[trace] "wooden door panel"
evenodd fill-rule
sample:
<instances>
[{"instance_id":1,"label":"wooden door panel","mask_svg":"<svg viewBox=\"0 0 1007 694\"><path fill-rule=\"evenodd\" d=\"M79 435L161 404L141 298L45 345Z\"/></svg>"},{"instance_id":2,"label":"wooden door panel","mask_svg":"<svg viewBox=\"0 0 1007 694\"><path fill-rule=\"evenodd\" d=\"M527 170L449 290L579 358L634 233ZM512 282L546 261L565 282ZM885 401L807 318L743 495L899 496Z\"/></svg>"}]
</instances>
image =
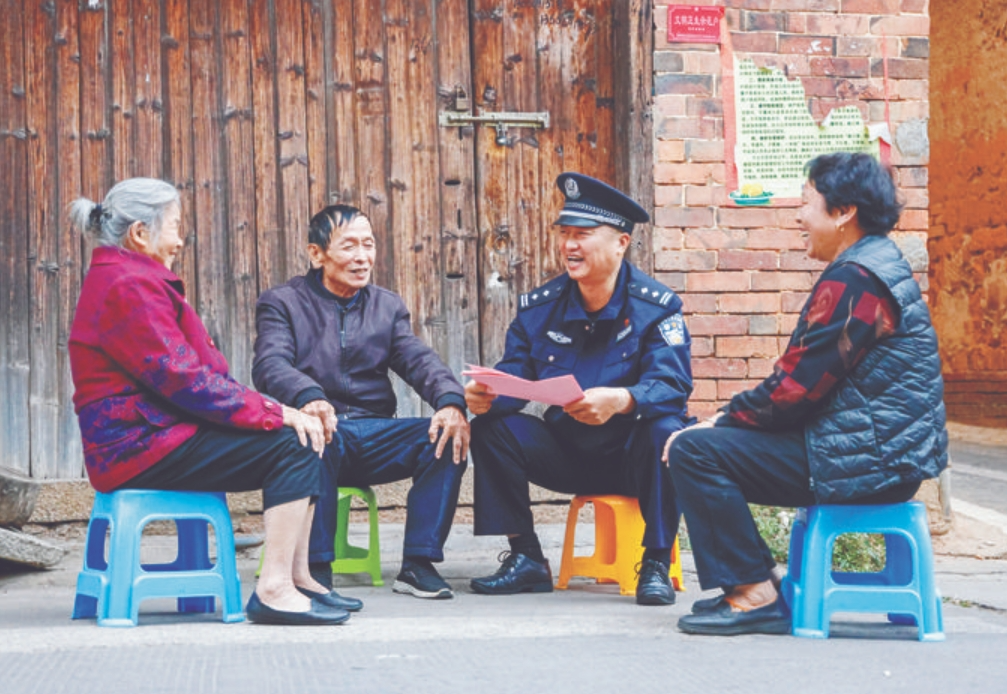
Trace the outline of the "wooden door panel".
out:
<instances>
[{"instance_id":1,"label":"wooden door panel","mask_svg":"<svg viewBox=\"0 0 1007 694\"><path fill-rule=\"evenodd\" d=\"M550 112L551 125L549 129L510 128L503 144L492 127L479 126L476 137L477 196L481 273L480 330L482 363L492 364L502 356L506 329L515 314L518 296L562 271L553 249L552 224L563 201L553 182L561 171L576 170L615 184L612 35L612 0L475 0L473 14L474 102L480 111Z\"/></svg>"}]
</instances>

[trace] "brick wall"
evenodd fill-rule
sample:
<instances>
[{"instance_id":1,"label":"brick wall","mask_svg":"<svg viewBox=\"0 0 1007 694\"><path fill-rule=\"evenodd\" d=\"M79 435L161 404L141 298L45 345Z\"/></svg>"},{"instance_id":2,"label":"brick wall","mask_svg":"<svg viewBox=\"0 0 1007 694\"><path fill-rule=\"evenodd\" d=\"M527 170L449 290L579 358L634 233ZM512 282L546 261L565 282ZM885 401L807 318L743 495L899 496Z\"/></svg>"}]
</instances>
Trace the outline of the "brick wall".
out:
<instances>
[{"instance_id":1,"label":"brick wall","mask_svg":"<svg viewBox=\"0 0 1007 694\"><path fill-rule=\"evenodd\" d=\"M769 374L796 323L798 313L823 265L806 258L794 207L737 208L729 205L725 151L721 58L718 44L667 43L667 1L655 5L655 222L654 243L656 276L681 294L692 336L695 389L689 409L697 416L708 416L735 393L752 386ZM908 206L893 237L903 248L922 285L926 285L928 211L926 121L928 117L929 22L927 0L694 0L683 4L724 6L734 54L763 66L780 68L803 83L812 114L818 122L835 106L856 104L869 124L885 121L884 57L887 52L890 122L895 141L891 159Z\"/></svg>"}]
</instances>

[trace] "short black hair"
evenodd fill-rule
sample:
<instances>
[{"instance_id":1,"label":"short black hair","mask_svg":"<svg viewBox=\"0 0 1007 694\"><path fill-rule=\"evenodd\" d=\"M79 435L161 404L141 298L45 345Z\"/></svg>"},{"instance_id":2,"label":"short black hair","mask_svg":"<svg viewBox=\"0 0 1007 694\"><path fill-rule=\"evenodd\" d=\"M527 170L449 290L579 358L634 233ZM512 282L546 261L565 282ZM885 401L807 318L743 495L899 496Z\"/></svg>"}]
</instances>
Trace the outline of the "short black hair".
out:
<instances>
[{"instance_id":1,"label":"short black hair","mask_svg":"<svg viewBox=\"0 0 1007 694\"><path fill-rule=\"evenodd\" d=\"M341 204L335 204L325 208L313 216L310 221L308 235L309 244L315 244L324 250L328 250L331 240L333 231L350 223L358 217L365 216L360 209L349 205Z\"/></svg>"},{"instance_id":2,"label":"short black hair","mask_svg":"<svg viewBox=\"0 0 1007 694\"><path fill-rule=\"evenodd\" d=\"M869 154L862 153L837 152L818 156L808 162L805 168L808 179L819 194L823 196L830 212L840 208L852 206L856 208L858 221L865 234L883 236L892 230L898 221L903 207L898 195L891 170Z\"/></svg>"}]
</instances>

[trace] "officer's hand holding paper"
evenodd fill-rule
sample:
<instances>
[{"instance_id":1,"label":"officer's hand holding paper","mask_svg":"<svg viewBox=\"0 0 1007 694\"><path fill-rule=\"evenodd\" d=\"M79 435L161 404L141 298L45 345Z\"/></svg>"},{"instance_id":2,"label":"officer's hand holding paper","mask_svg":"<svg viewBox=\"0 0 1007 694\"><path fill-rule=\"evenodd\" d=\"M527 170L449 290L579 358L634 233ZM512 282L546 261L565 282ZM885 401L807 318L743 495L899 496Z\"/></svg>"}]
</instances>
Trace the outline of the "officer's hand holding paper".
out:
<instances>
[{"instance_id":1,"label":"officer's hand holding paper","mask_svg":"<svg viewBox=\"0 0 1007 694\"><path fill-rule=\"evenodd\" d=\"M573 375L568 375L536 381L531 381L487 367L468 365L468 370L462 372L462 374L491 389L495 394L564 407L583 398L584 393Z\"/></svg>"}]
</instances>

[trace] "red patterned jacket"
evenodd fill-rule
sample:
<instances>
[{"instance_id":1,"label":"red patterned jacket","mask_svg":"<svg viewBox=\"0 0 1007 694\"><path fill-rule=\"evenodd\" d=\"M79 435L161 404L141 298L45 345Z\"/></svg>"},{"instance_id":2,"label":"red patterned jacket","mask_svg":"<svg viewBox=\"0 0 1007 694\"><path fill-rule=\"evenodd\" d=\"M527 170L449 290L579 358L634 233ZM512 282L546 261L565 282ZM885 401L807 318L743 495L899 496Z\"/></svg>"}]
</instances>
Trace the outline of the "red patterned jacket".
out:
<instances>
[{"instance_id":1,"label":"red patterned jacket","mask_svg":"<svg viewBox=\"0 0 1007 694\"><path fill-rule=\"evenodd\" d=\"M113 247L95 248L91 265L83 284L69 340L69 358L76 391L73 398L81 432L87 471L92 485L101 492L111 491L154 464L195 434L202 422L249 430L277 430L283 425L281 405L230 378L225 357L218 351L196 311L186 302L182 281L163 265L141 254Z\"/></svg>"}]
</instances>

